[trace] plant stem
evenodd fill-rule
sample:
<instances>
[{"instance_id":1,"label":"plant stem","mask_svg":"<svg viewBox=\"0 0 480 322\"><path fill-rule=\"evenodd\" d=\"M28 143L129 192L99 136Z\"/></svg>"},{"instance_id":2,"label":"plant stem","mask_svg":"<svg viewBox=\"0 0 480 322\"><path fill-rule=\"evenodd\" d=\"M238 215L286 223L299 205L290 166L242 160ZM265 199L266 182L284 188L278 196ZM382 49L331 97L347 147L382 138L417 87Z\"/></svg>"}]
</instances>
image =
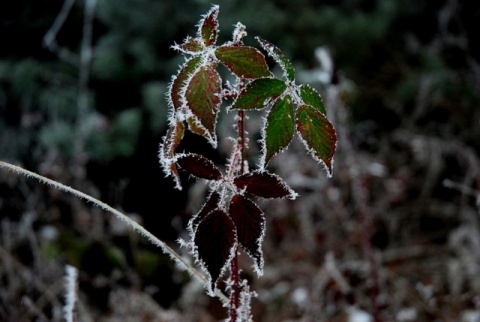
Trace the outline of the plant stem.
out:
<instances>
[{"instance_id":1,"label":"plant stem","mask_svg":"<svg viewBox=\"0 0 480 322\"><path fill-rule=\"evenodd\" d=\"M237 319L237 311L239 306L240 300L240 294L241 288L240 283L238 261L238 249L235 249L235 254L231 262L231 274L230 278L231 282L230 307L229 312L229 322L235 322ZM245 113L242 109L237 114L237 131L238 129L237 147L239 150L239 159L240 165L239 169L241 175L246 172L245 153L246 148L245 129L244 125ZM230 165L236 168L236 162L234 162Z\"/></svg>"},{"instance_id":2,"label":"plant stem","mask_svg":"<svg viewBox=\"0 0 480 322\"><path fill-rule=\"evenodd\" d=\"M237 310L239 306L239 300L240 286L239 279L238 256L238 250L235 250L235 254L231 262L231 284L232 282L231 289L230 299L229 316L230 322L235 322L237 319Z\"/></svg>"}]
</instances>

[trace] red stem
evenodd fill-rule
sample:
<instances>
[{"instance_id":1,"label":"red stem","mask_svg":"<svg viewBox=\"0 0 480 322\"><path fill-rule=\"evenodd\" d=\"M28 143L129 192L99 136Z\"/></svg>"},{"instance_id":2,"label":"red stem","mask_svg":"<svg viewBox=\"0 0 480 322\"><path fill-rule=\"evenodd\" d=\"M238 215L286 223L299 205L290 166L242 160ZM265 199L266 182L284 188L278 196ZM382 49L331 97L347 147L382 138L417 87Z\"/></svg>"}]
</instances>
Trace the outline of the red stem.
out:
<instances>
[{"instance_id":1,"label":"red stem","mask_svg":"<svg viewBox=\"0 0 480 322\"><path fill-rule=\"evenodd\" d=\"M237 319L237 312L240 302L240 294L241 290L239 274L238 259L238 252L236 248L235 254L231 262L231 277L230 275L231 283L230 305L229 314L229 318L230 322L235 322ZM244 111L240 110L238 113L238 121L237 125L238 133L238 144L237 146L240 150L240 160L237 162L240 162L240 174L247 172L245 161L244 163L245 149L245 141L244 116ZM231 166L235 168L236 166L236 162L232 162Z\"/></svg>"}]
</instances>

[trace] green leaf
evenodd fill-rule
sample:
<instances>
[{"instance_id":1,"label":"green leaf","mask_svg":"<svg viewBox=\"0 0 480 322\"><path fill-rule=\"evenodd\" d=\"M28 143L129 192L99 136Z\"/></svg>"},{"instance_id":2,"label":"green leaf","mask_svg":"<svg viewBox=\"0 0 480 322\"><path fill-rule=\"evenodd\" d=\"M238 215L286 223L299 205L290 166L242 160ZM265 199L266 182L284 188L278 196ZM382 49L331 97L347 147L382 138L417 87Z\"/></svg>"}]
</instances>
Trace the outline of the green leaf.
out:
<instances>
[{"instance_id":1,"label":"green leaf","mask_svg":"<svg viewBox=\"0 0 480 322\"><path fill-rule=\"evenodd\" d=\"M284 72L284 76L288 81L293 82L295 79L295 70L292 63L289 61L280 49L271 43L259 37L254 37L260 44L265 51L267 51L268 55L274 59L280 66Z\"/></svg>"},{"instance_id":2,"label":"green leaf","mask_svg":"<svg viewBox=\"0 0 480 322\"><path fill-rule=\"evenodd\" d=\"M315 108L325 115L326 115L326 109L323 103L323 101L321 97L316 91L316 90L309 85L308 84L304 84L300 86L300 95L304 103L311 106Z\"/></svg>"},{"instance_id":3,"label":"green leaf","mask_svg":"<svg viewBox=\"0 0 480 322\"><path fill-rule=\"evenodd\" d=\"M174 77L169 88L169 96L171 101L171 105L177 110L183 105L184 100L182 96L186 82L197 69L201 62L201 57L195 57L188 60L181 68L179 72L176 77Z\"/></svg>"},{"instance_id":4,"label":"green leaf","mask_svg":"<svg viewBox=\"0 0 480 322\"><path fill-rule=\"evenodd\" d=\"M333 158L336 146L336 133L334 128L325 115L310 105L302 105L297 109L296 118L297 130L305 146L314 159L324 164L326 168L328 176L331 177L333 169Z\"/></svg>"},{"instance_id":5,"label":"green leaf","mask_svg":"<svg viewBox=\"0 0 480 322\"><path fill-rule=\"evenodd\" d=\"M279 96L286 90L287 86L283 81L273 78L259 78L248 84L244 90L240 92L239 96L233 104L232 109L262 109L270 104Z\"/></svg>"},{"instance_id":6,"label":"green leaf","mask_svg":"<svg viewBox=\"0 0 480 322\"><path fill-rule=\"evenodd\" d=\"M199 34L205 45L206 46L211 46L215 44L217 39L218 33L218 18L219 6L214 4L210 10L204 17L200 24Z\"/></svg>"},{"instance_id":7,"label":"green leaf","mask_svg":"<svg viewBox=\"0 0 480 322\"><path fill-rule=\"evenodd\" d=\"M295 128L294 113L294 105L291 96L287 95L275 102L267 117L267 120L265 125L264 140L264 145L263 166L266 166L272 157L286 148L290 143L293 137Z\"/></svg>"},{"instance_id":8,"label":"green leaf","mask_svg":"<svg viewBox=\"0 0 480 322\"><path fill-rule=\"evenodd\" d=\"M216 48L215 53L216 57L232 72L239 77L246 78L258 78L272 76L269 70L264 57L262 53L255 48L247 46L230 46L226 45Z\"/></svg>"},{"instance_id":9,"label":"green leaf","mask_svg":"<svg viewBox=\"0 0 480 322\"><path fill-rule=\"evenodd\" d=\"M207 130L208 134L206 137L212 145L216 146L215 126L221 100L220 96L222 88L221 87L221 78L217 71L210 65L203 66L194 74L189 83L186 92L186 98L188 107L200 124L198 124Z\"/></svg>"}]
</instances>

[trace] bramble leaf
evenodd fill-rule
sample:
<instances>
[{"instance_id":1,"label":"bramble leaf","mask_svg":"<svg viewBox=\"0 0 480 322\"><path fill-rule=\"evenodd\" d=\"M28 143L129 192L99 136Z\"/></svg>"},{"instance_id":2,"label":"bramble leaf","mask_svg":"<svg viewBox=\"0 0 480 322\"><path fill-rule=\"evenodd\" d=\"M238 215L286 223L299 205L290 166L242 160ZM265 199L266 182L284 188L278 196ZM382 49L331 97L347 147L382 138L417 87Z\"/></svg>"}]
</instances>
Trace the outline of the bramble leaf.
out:
<instances>
[{"instance_id":1,"label":"bramble leaf","mask_svg":"<svg viewBox=\"0 0 480 322\"><path fill-rule=\"evenodd\" d=\"M220 209L216 209L209 213L198 225L194 238L194 242L197 252L194 254L206 270L210 276L209 292L213 294L217 280L224 272L227 268L229 263L235 254L237 237L234 223L226 213Z\"/></svg>"},{"instance_id":2,"label":"bramble leaf","mask_svg":"<svg viewBox=\"0 0 480 322\"><path fill-rule=\"evenodd\" d=\"M328 176L331 177L333 169L333 158L336 146L336 133L333 126L326 117L326 116L310 105L302 105L297 109L296 120L297 130L305 146L314 159L324 164L326 168Z\"/></svg>"},{"instance_id":3,"label":"bramble leaf","mask_svg":"<svg viewBox=\"0 0 480 322\"><path fill-rule=\"evenodd\" d=\"M323 101L321 97L316 91L316 90L309 85L307 84L303 84L299 87L300 93L300 95L304 103L311 106L315 108L325 115L327 114L326 111Z\"/></svg>"},{"instance_id":4,"label":"bramble leaf","mask_svg":"<svg viewBox=\"0 0 480 322\"><path fill-rule=\"evenodd\" d=\"M181 188L180 180L176 164L173 161L175 151L184 135L184 125L182 121L177 121L174 125L169 128L162 144L159 155L160 157L160 161L164 169L166 176L172 175L178 189L182 189Z\"/></svg>"},{"instance_id":5,"label":"bramble leaf","mask_svg":"<svg viewBox=\"0 0 480 322\"><path fill-rule=\"evenodd\" d=\"M219 180L222 176L220 171L213 162L206 158L201 155L193 153L187 153L179 156L176 161L182 168L191 174L199 178L210 180Z\"/></svg>"},{"instance_id":6,"label":"bramble leaf","mask_svg":"<svg viewBox=\"0 0 480 322\"><path fill-rule=\"evenodd\" d=\"M272 157L286 148L290 143L293 137L295 129L294 112L294 104L290 95L285 95L284 97L276 101L268 114L265 126L263 148L262 165L266 166Z\"/></svg>"},{"instance_id":7,"label":"bramble leaf","mask_svg":"<svg viewBox=\"0 0 480 322\"><path fill-rule=\"evenodd\" d=\"M192 232L196 231L197 226L201 220L202 220L211 212L219 207L220 198L220 194L218 192L214 191L208 196L207 200L198 213L190 219L188 229Z\"/></svg>"},{"instance_id":8,"label":"bramble leaf","mask_svg":"<svg viewBox=\"0 0 480 322\"><path fill-rule=\"evenodd\" d=\"M171 101L171 103L175 110L178 110L183 104L183 100L182 93L184 92L184 88L187 81L191 76L195 72L199 66L201 62L201 57L195 57L188 60L181 68L179 72L173 79L169 88L169 94Z\"/></svg>"},{"instance_id":9,"label":"bramble leaf","mask_svg":"<svg viewBox=\"0 0 480 322\"><path fill-rule=\"evenodd\" d=\"M246 78L254 78L267 77L271 75L263 55L260 51L253 47L245 46L234 46L224 45L216 49L215 52L216 57L232 72L239 77Z\"/></svg>"},{"instance_id":10,"label":"bramble leaf","mask_svg":"<svg viewBox=\"0 0 480 322\"><path fill-rule=\"evenodd\" d=\"M238 96L232 107L234 109L261 109L267 106L279 96L288 88L285 82L275 78L260 78L253 81L249 84L246 87Z\"/></svg>"},{"instance_id":11,"label":"bramble leaf","mask_svg":"<svg viewBox=\"0 0 480 322\"><path fill-rule=\"evenodd\" d=\"M188 54L194 54L200 52L204 50L204 46L203 45L197 38L187 37L183 43L182 44L173 46L174 49L178 50L183 53Z\"/></svg>"},{"instance_id":12,"label":"bramble leaf","mask_svg":"<svg viewBox=\"0 0 480 322\"><path fill-rule=\"evenodd\" d=\"M206 65L199 68L193 76L190 81L187 88L186 93L187 106L191 111L202 127L203 126L208 132L208 136L206 138L214 145L216 145L216 141L215 126L221 100L220 96L222 88L221 87L221 78L217 71L210 65Z\"/></svg>"},{"instance_id":13,"label":"bramble leaf","mask_svg":"<svg viewBox=\"0 0 480 322\"><path fill-rule=\"evenodd\" d=\"M295 79L295 70L292 63L286 57L280 49L271 43L259 37L254 37L260 44L265 51L267 51L268 55L274 59L280 66L284 73L285 78L292 83Z\"/></svg>"},{"instance_id":14,"label":"bramble leaf","mask_svg":"<svg viewBox=\"0 0 480 322\"><path fill-rule=\"evenodd\" d=\"M263 254L261 246L265 233L265 219L264 214L260 208L256 204L246 197L239 195L234 195L230 201L229 212L232 219L236 227L238 242L246 252L255 262L255 268L258 275L262 275L263 269Z\"/></svg>"},{"instance_id":15,"label":"bramble leaf","mask_svg":"<svg viewBox=\"0 0 480 322\"><path fill-rule=\"evenodd\" d=\"M187 118L188 129L192 132L198 135L208 138L210 137L208 130L203 127L200 123L194 116L191 116Z\"/></svg>"},{"instance_id":16,"label":"bramble leaf","mask_svg":"<svg viewBox=\"0 0 480 322\"><path fill-rule=\"evenodd\" d=\"M240 175L234 178L233 181L234 185L241 190L245 189L246 192L253 194L259 197L268 198L280 198L287 197L291 199L295 199L297 195L278 175L261 170L256 170L256 171Z\"/></svg>"},{"instance_id":17,"label":"bramble leaf","mask_svg":"<svg viewBox=\"0 0 480 322\"><path fill-rule=\"evenodd\" d=\"M204 42L205 46L211 46L215 44L217 39L218 33L218 18L219 6L214 4L210 10L204 17L200 24L199 34Z\"/></svg>"}]
</instances>

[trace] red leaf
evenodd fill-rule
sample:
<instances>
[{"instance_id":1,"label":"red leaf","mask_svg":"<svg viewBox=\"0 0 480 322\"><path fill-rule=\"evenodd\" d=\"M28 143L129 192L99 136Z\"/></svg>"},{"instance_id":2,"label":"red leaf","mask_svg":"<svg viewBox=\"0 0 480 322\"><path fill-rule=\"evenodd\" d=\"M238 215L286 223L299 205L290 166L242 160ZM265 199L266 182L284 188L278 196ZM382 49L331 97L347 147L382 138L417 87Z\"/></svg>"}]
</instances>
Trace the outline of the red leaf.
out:
<instances>
[{"instance_id":1,"label":"red leaf","mask_svg":"<svg viewBox=\"0 0 480 322\"><path fill-rule=\"evenodd\" d=\"M279 176L265 171L258 170L253 172L241 175L234 178L233 183L241 190L245 189L249 193L251 193L259 197L268 198L279 198L288 197L291 199L295 199L297 195Z\"/></svg>"},{"instance_id":2,"label":"red leaf","mask_svg":"<svg viewBox=\"0 0 480 322\"><path fill-rule=\"evenodd\" d=\"M194 238L194 242L197 251L195 255L206 270L210 276L210 293L213 294L217 279L223 274L236 251L236 240L237 240L234 223L224 211L217 209L208 214L198 225Z\"/></svg>"},{"instance_id":3,"label":"red leaf","mask_svg":"<svg viewBox=\"0 0 480 322\"><path fill-rule=\"evenodd\" d=\"M207 46L211 46L215 44L217 39L218 31L218 18L219 6L215 4L210 10L204 17L200 24L199 33L206 47Z\"/></svg>"},{"instance_id":4,"label":"red leaf","mask_svg":"<svg viewBox=\"0 0 480 322\"><path fill-rule=\"evenodd\" d=\"M208 196L207 200L198 213L194 216L192 218L189 223L189 230L192 232L196 231L197 226L201 220L203 220L209 213L218 208L220 200L220 195L218 192L214 191Z\"/></svg>"},{"instance_id":5,"label":"red leaf","mask_svg":"<svg viewBox=\"0 0 480 322\"><path fill-rule=\"evenodd\" d=\"M222 176L220 170L216 167L214 163L208 159L198 154L193 153L190 153L179 156L176 161L182 168L191 174L199 178L210 180L219 180Z\"/></svg>"},{"instance_id":6,"label":"red leaf","mask_svg":"<svg viewBox=\"0 0 480 322\"><path fill-rule=\"evenodd\" d=\"M325 115L315 108L308 105L302 105L297 110L296 118L297 130L305 146L315 160L323 163L326 167L328 176L331 177L333 169L333 158L336 147L336 131Z\"/></svg>"},{"instance_id":7,"label":"red leaf","mask_svg":"<svg viewBox=\"0 0 480 322\"><path fill-rule=\"evenodd\" d=\"M221 100L220 96L222 88L221 87L221 78L217 71L209 64L198 69L189 82L186 92L187 105L195 117L203 127L207 130L208 136L206 137L211 143L216 144L215 126Z\"/></svg>"},{"instance_id":8,"label":"red leaf","mask_svg":"<svg viewBox=\"0 0 480 322\"><path fill-rule=\"evenodd\" d=\"M263 255L261 246L265 233L265 218L261 209L257 207L257 205L249 199L240 195L235 195L231 198L229 209L230 215L236 227L237 232L238 242L247 253L255 262L257 274L261 275L263 270Z\"/></svg>"},{"instance_id":9,"label":"red leaf","mask_svg":"<svg viewBox=\"0 0 480 322\"><path fill-rule=\"evenodd\" d=\"M263 55L260 51L253 47L245 46L225 46L227 45L216 48L215 53L216 57L232 72L239 77L246 78L254 78L267 77L271 75Z\"/></svg>"}]
</instances>

